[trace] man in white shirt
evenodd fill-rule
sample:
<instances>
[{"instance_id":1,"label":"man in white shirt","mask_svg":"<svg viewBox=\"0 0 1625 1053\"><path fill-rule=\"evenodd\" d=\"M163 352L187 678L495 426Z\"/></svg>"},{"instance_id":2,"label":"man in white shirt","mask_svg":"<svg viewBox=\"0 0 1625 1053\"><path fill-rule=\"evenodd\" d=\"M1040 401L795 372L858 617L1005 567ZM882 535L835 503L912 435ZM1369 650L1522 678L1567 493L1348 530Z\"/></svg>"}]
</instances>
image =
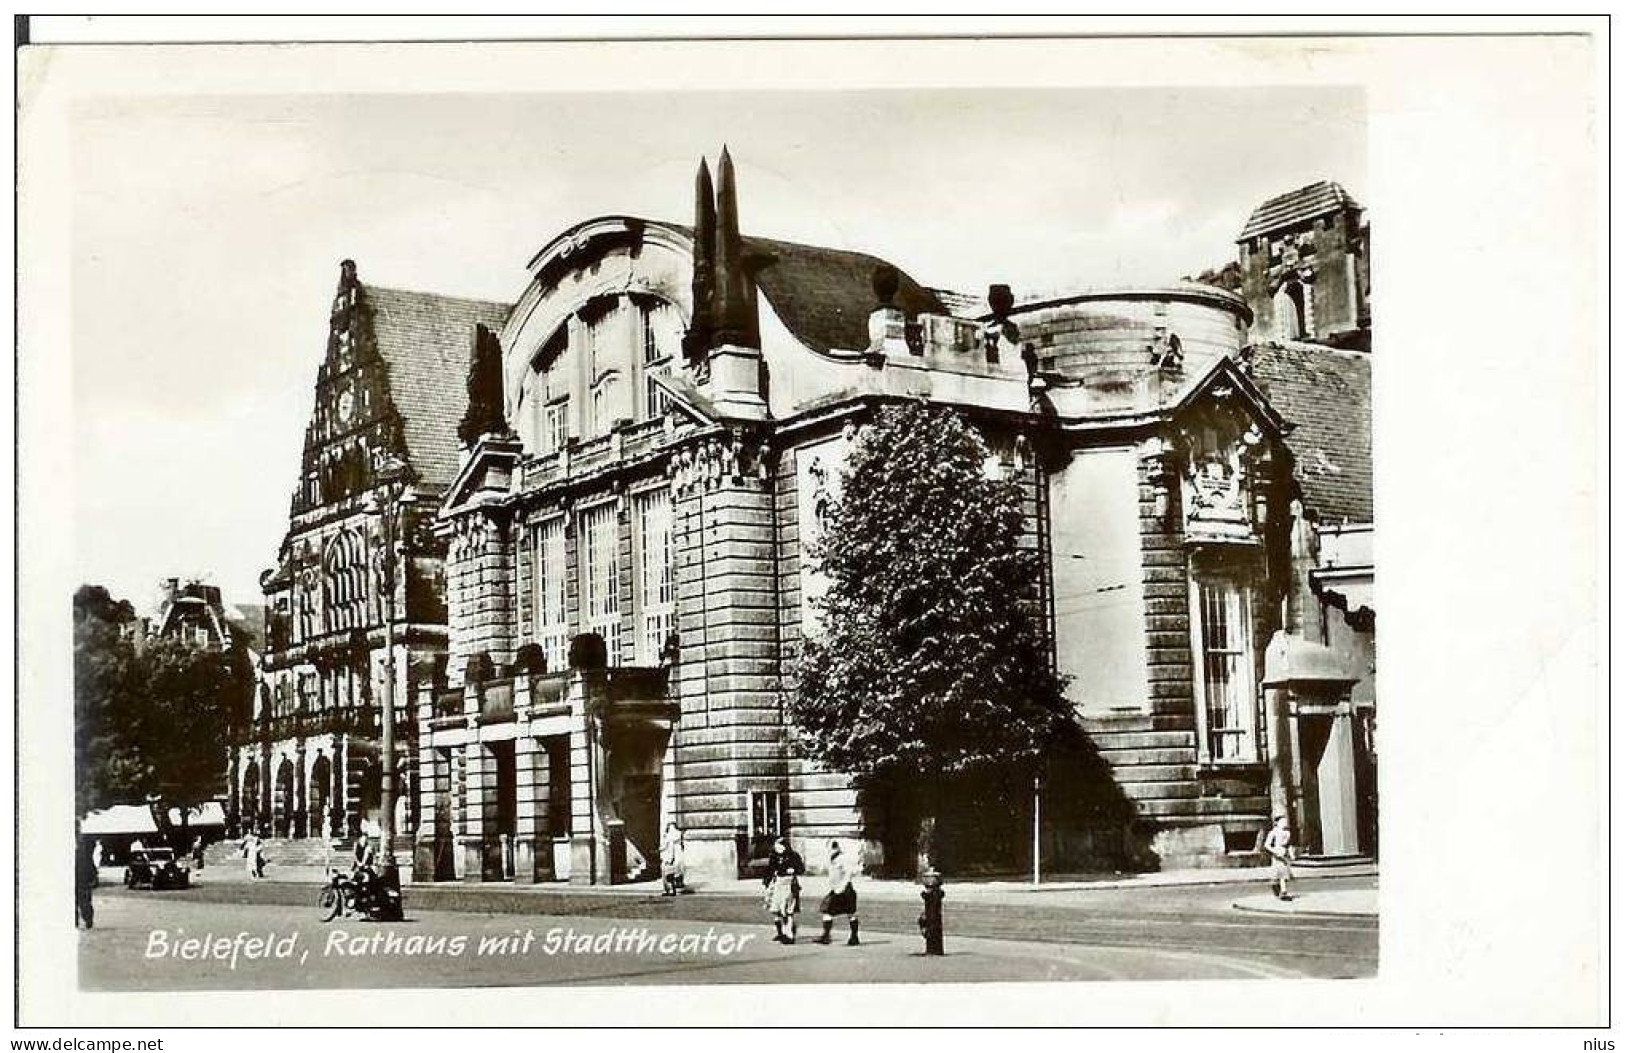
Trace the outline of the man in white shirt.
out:
<instances>
[{"instance_id":1,"label":"man in white shirt","mask_svg":"<svg viewBox=\"0 0 1625 1053\"><path fill-rule=\"evenodd\" d=\"M814 942L829 945L834 918L839 915L849 916L850 935L846 945L853 946L859 945L858 931L857 898L853 882L856 870L844 855L838 842L831 841L829 847L829 860L828 867L829 889L821 903L822 935Z\"/></svg>"}]
</instances>

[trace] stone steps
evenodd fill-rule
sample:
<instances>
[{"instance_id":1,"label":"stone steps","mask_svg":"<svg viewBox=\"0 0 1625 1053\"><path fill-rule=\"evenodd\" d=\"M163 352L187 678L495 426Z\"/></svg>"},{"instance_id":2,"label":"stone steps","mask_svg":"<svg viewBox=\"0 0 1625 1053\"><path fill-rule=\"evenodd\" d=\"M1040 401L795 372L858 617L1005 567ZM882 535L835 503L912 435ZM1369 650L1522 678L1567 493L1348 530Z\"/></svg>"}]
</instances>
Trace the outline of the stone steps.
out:
<instances>
[{"instance_id":1,"label":"stone steps","mask_svg":"<svg viewBox=\"0 0 1625 1053\"><path fill-rule=\"evenodd\" d=\"M1092 736L1097 747L1102 750L1194 748L1195 736L1193 731L1164 730L1160 731L1126 732L1101 732Z\"/></svg>"},{"instance_id":2,"label":"stone steps","mask_svg":"<svg viewBox=\"0 0 1625 1053\"><path fill-rule=\"evenodd\" d=\"M318 838L269 838L264 840L264 853L269 866L301 866L320 867L329 863L346 862L354 844L348 841L337 847L330 847L328 843ZM205 851L205 863L210 866L244 865L239 850L240 840L227 840L211 844Z\"/></svg>"},{"instance_id":3,"label":"stone steps","mask_svg":"<svg viewBox=\"0 0 1625 1053\"><path fill-rule=\"evenodd\" d=\"M1187 745L1181 748L1161 748L1153 749L1100 747L1098 751L1102 759L1114 769L1127 766L1193 764L1196 758L1194 745Z\"/></svg>"},{"instance_id":4,"label":"stone steps","mask_svg":"<svg viewBox=\"0 0 1625 1053\"><path fill-rule=\"evenodd\" d=\"M1244 780L1222 779L1203 779L1199 781L1193 779L1189 781L1166 782L1162 781L1140 782L1125 782L1120 784L1123 794L1133 800L1171 800L1209 798L1221 795L1226 797L1245 800L1259 795L1260 787L1254 783Z\"/></svg>"},{"instance_id":5,"label":"stone steps","mask_svg":"<svg viewBox=\"0 0 1625 1053\"><path fill-rule=\"evenodd\" d=\"M1188 799L1169 799L1135 800L1135 811L1142 816L1159 817L1194 816L1257 817L1261 823L1269 813L1269 800L1267 795L1252 796L1218 797L1200 797Z\"/></svg>"}]
</instances>

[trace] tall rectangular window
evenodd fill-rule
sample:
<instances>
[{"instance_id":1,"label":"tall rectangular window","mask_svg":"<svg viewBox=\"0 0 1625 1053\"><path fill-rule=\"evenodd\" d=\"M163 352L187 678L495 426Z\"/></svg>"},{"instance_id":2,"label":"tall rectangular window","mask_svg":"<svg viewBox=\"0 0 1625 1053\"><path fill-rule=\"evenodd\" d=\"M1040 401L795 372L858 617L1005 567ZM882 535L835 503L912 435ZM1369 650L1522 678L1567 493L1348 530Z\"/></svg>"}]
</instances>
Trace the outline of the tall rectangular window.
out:
<instances>
[{"instance_id":1,"label":"tall rectangular window","mask_svg":"<svg viewBox=\"0 0 1625 1053\"><path fill-rule=\"evenodd\" d=\"M1197 676L1199 714L1203 728L1208 758L1215 762L1242 762L1258 760L1257 709L1255 698L1250 605L1247 589L1231 580L1215 579L1196 582L1194 589L1197 608L1195 623L1200 664Z\"/></svg>"},{"instance_id":2,"label":"tall rectangular window","mask_svg":"<svg viewBox=\"0 0 1625 1053\"><path fill-rule=\"evenodd\" d=\"M665 640L674 627L675 587L671 555L671 507L669 491L663 488L639 494L636 498L637 548L637 586L638 620L637 661L643 665L658 665Z\"/></svg>"},{"instance_id":3,"label":"tall rectangular window","mask_svg":"<svg viewBox=\"0 0 1625 1053\"><path fill-rule=\"evenodd\" d=\"M639 312L641 328L642 350L642 359L644 363L653 363L663 360L666 356L661 344L657 321L660 308L656 305L646 303L639 306Z\"/></svg>"},{"instance_id":4,"label":"tall rectangular window","mask_svg":"<svg viewBox=\"0 0 1625 1053\"><path fill-rule=\"evenodd\" d=\"M645 375L645 398L644 413L646 418L652 419L664 416L671 400L665 389L654 379L657 372L663 374L667 367L663 364Z\"/></svg>"},{"instance_id":5,"label":"tall rectangular window","mask_svg":"<svg viewBox=\"0 0 1625 1053\"><path fill-rule=\"evenodd\" d=\"M617 509L612 501L581 512L579 533L583 549L584 631L597 633L604 638L610 665L619 665L619 621L617 547Z\"/></svg>"},{"instance_id":6,"label":"tall rectangular window","mask_svg":"<svg viewBox=\"0 0 1625 1053\"><path fill-rule=\"evenodd\" d=\"M670 373L673 339L668 331L670 324L669 308L661 303L645 302L639 305L638 315L641 335L643 399L642 416L646 419L658 418L664 415L670 400L665 390L657 384L653 377Z\"/></svg>"},{"instance_id":7,"label":"tall rectangular window","mask_svg":"<svg viewBox=\"0 0 1625 1053\"><path fill-rule=\"evenodd\" d=\"M543 406L541 412L540 432L542 452L547 453L564 449L568 436L568 398L551 401Z\"/></svg>"},{"instance_id":8,"label":"tall rectangular window","mask_svg":"<svg viewBox=\"0 0 1625 1053\"><path fill-rule=\"evenodd\" d=\"M767 856L775 839L789 834L789 805L788 794L780 789L750 792L750 840L752 857Z\"/></svg>"},{"instance_id":9,"label":"tall rectangular window","mask_svg":"<svg viewBox=\"0 0 1625 1053\"><path fill-rule=\"evenodd\" d=\"M566 669L569 634L566 601L566 579L567 571L564 528L564 519L560 517L545 522L535 532L534 560L535 574L534 618L534 640L543 649L548 671L556 671Z\"/></svg>"}]
</instances>

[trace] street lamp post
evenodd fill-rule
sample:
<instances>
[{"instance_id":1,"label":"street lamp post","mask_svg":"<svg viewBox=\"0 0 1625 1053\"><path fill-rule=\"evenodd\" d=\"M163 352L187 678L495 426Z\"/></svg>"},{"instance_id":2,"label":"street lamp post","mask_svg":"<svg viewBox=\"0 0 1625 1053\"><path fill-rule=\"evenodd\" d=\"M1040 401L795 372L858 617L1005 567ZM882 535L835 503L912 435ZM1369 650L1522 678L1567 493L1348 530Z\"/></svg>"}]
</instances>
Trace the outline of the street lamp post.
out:
<instances>
[{"instance_id":1,"label":"street lamp post","mask_svg":"<svg viewBox=\"0 0 1625 1053\"><path fill-rule=\"evenodd\" d=\"M402 508L416 501L400 471L388 473L397 476L387 487L387 500L381 503L375 490L365 507L368 513L380 516L384 557L381 568L381 587L383 596L384 647L382 692L380 700L380 758L381 768L380 793L380 865L385 881L393 888L399 885L398 865L394 855L395 820L395 639L397 563L405 549L397 537L398 521Z\"/></svg>"}]
</instances>

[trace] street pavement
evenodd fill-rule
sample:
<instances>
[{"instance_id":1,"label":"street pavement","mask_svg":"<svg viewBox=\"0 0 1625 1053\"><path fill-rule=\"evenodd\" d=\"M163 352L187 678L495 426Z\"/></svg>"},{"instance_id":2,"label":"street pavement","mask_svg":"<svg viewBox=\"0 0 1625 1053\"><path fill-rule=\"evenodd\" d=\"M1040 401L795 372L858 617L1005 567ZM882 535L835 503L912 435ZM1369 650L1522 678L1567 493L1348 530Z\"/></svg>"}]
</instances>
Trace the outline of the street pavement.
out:
<instances>
[{"instance_id":1,"label":"street pavement","mask_svg":"<svg viewBox=\"0 0 1625 1053\"><path fill-rule=\"evenodd\" d=\"M496 986L558 984L733 983L1358 977L1376 975L1377 925L1374 916L1309 911L1314 901L1348 904L1374 902L1374 877L1320 878L1299 883L1299 915L1235 910L1258 889L1228 884L1028 892L1017 902L971 886L949 886L945 910L948 956L926 959L916 927L919 900L884 892L863 897L863 945L839 946L845 925L837 924L835 947L810 944L819 927L810 895L799 943L791 948L774 944L758 895L730 886L673 899L640 889L595 890L554 887L538 891L476 885L412 886L406 890L408 921L388 924L344 919L323 925L315 912L315 886L291 882L210 881L206 870L198 886L181 892L99 890L96 930L80 933L80 985L93 990L153 990ZM185 938L208 936L237 942L236 962L187 960ZM288 949L288 957L251 958L237 934L271 935L266 952ZM502 936L515 937L506 948L486 942Z\"/></svg>"}]
</instances>

